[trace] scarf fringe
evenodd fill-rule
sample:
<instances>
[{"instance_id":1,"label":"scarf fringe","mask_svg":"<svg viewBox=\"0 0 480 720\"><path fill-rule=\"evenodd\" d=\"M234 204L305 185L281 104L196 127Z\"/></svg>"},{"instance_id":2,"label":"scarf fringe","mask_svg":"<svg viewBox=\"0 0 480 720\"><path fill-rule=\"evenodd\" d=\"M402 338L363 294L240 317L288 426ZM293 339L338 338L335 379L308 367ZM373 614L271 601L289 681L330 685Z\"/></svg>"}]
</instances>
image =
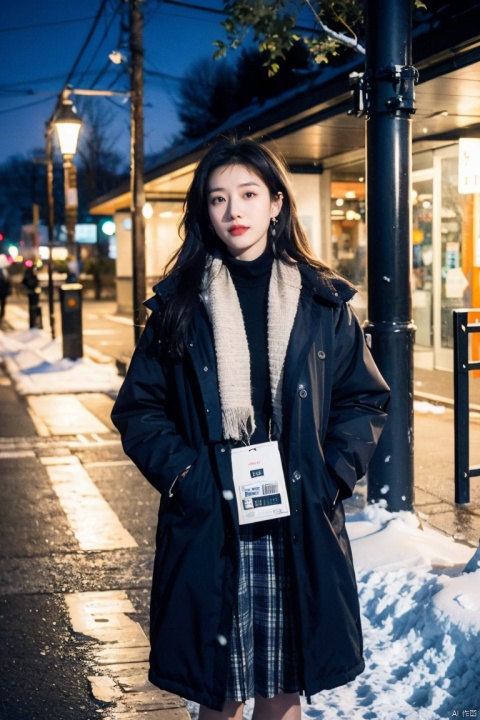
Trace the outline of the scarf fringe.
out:
<instances>
[{"instance_id":1,"label":"scarf fringe","mask_svg":"<svg viewBox=\"0 0 480 720\"><path fill-rule=\"evenodd\" d=\"M239 441L245 441L248 443L249 439L253 434L255 430L254 414L252 406L245 408L222 409L222 422L224 437Z\"/></svg>"}]
</instances>

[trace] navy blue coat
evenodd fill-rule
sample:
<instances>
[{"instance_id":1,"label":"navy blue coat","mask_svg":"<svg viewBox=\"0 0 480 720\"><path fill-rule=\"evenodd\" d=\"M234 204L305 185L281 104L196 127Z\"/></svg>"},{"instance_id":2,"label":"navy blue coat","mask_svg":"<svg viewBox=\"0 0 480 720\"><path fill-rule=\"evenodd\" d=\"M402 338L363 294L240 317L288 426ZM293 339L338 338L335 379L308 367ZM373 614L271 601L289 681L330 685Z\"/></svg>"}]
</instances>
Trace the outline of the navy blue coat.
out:
<instances>
[{"instance_id":1,"label":"navy blue coat","mask_svg":"<svg viewBox=\"0 0 480 720\"><path fill-rule=\"evenodd\" d=\"M220 711L225 698L232 613L237 591L238 547L238 521L235 502L228 499L233 491L229 445L222 438L221 416L212 329L200 300L190 327L184 359L173 362L162 353L155 328L165 300L172 291L173 280L169 277L154 288L156 295L146 303L153 312L141 337L111 415L121 434L124 450L161 494L151 604L151 631L150 680L159 687ZM283 391L283 433L281 439L291 510L288 526L288 548L292 564L297 607L299 673L306 696L352 681L364 668L360 614L353 565L341 499L350 496L358 479L363 476L385 422L389 391L373 361L359 325L347 302L353 293L347 285L337 280L334 288L312 269L301 265L302 291L285 363ZM191 470L168 493L176 476L191 464Z\"/></svg>"}]
</instances>

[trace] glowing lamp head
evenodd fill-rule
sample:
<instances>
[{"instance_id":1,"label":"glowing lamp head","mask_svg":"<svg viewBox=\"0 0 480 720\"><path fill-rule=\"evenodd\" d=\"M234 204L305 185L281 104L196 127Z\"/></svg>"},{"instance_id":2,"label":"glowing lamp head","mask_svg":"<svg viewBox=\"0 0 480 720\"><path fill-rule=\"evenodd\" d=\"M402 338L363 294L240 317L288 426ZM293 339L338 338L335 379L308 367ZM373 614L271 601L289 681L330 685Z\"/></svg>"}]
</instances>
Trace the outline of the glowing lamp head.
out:
<instances>
[{"instance_id":1,"label":"glowing lamp head","mask_svg":"<svg viewBox=\"0 0 480 720\"><path fill-rule=\"evenodd\" d=\"M57 131L60 148L62 155L67 156L73 156L77 149L79 133L83 122L78 117L70 100L64 99L60 109L54 121L55 126Z\"/></svg>"}]
</instances>

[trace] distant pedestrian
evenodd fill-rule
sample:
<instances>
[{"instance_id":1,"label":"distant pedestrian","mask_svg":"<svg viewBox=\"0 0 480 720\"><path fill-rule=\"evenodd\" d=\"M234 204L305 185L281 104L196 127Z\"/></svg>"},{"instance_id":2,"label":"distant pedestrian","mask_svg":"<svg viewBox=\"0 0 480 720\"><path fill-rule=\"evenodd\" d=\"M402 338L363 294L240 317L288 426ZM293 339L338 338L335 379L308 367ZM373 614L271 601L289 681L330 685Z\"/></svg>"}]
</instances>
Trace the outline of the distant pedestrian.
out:
<instances>
[{"instance_id":1,"label":"distant pedestrian","mask_svg":"<svg viewBox=\"0 0 480 720\"><path fill-rule=\"evenodd\" d=\"M7 298L12 292L12 285L9 273L7 267L2 263L0 263L0 318L4 318L5 314L6 302Z\"/></svg>"},{"instance_id":2,"label":"distant pedestrian","mask_svg":"<svg viewBox=\"0 0 480 720\"><path fill-rule=\"evenodd\" d=\"M70 258L67 262L67 276L65 282L70 284L73 283L77 283L79 278L79 264L78 260Z\"/></svg>"},{"instance_id":3,"label":"distant pedestrian","mask_svg":"<svg viewBox=\"0 0 480 720\"><path fill-rule=\"evenodd\" d=\"M25 288L28 294L36 293L36 291L39 285L39 280L34 266L26 268L23 279L22 280L22 284Z\"/></svg>"},{"instance_id":4,"label":"distant pedestrian","mask_svg":"<svg viewBox=\"0 0 480 720\"><path fill-rule=\"evenodd\" d=\"M121 434L124 450L161 495L151 606L150 680L159 687L200 703L200 720L241 719L245 701L255 697L253 720L300 720L300 692L311 695L352 681L364 668L359 604L342 500L352 495L356 481L363 476L384 424L389 392L364 342L363 333L348 303L355 291L351 285L314 257L299 221L285 166L269 149L251 140L224 140L214 145L197 167L187 197L182 227L185 237L165 279L155 286L155 296L145 303L151 312L111 415Z\"/></svg>"},{"instance_id":5,"label":"distant pedestrian","mask_svg":"<svg viewBox=\"0 0 480 720\"><path fill-rule=\"evenodd\" d=\"M26 268L22 283L26 289L28 297L29 307L29 325L30 329L37 328L41 329L43 327L42 322L41 308L39 306L41 291L40 285L35 266L31 266Z\"/></svg>"}]
</instances>

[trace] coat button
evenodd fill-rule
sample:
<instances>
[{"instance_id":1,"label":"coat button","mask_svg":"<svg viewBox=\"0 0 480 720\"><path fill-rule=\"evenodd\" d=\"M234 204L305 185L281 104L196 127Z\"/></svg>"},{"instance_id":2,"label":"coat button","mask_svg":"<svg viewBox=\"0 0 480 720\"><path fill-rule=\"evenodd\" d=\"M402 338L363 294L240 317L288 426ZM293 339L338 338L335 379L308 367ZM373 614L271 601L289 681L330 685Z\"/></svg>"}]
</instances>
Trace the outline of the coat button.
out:
<instances>
[{"instance_id":1,"label":"coat button","mask_svg":"<svg viewBox=\"0 0 480 720\"><path fill-rule=\"evenodd\" d=\"M298 541L298 537L295 533L292 537L292 541L295 545Z\"/></svg>"},{"instance_id":2,"label":"coat button","mask_svg":"<svg viewBox=\"0 0 480 720\"><path fill-rule=\"evenodd\" d=\"M297 470L296 469L293 473L292 478L293 482L299 481L301 478L301 473Z\"/></svg>"},{"instance_id":3,"label":"coat button","mask_svg":"<svg viewBox=\"0 0 480 720\"><path fill-rule=\"evenodd\" d=\"M324 360L326 356L325 352L323 350L319 350L317 354L319 359Z\"/></svg>"},{"instance_id":4,"label":"coat button","mask_svg":"<svg viewBox=\"0 0 480 720\"><path fill-rule=\"evenodd\" d=\"M206 366L205 365L203 369L205 373L206 372L208 371L208 367Z\"/></svg>"},{"instance_id":5,"label":"coat button","mask_svg":"<svg viewBox=\"0 0 480 720\"><path fill-rule=\"evenodd\" d=\"M299 390L299 397L303 399L307 397L308 394L307 391L303 388Z\"/></svg>"}]
</instances>

